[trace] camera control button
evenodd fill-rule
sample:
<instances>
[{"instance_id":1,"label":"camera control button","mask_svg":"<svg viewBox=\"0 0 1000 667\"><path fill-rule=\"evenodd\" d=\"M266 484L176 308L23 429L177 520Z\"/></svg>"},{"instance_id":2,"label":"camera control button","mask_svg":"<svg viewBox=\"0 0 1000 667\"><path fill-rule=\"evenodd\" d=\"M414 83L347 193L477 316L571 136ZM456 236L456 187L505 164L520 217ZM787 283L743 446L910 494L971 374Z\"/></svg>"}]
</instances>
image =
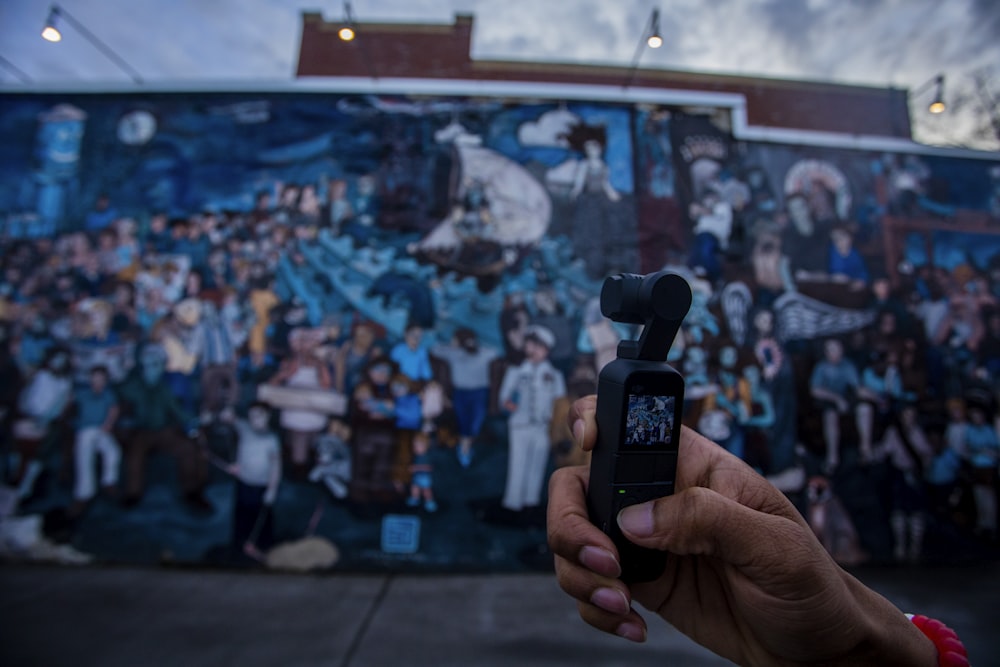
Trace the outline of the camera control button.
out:
<instances>
[{"instance_id":1,"label":"camera control button","mask_svg":"<svg viewBox=\"0 0 1000 667\"><path fill-rule=\"evenodd\" d=\"M627 455L618 457L615 473L615 483L622 484L641 484L654 482L656 470L650 459L645 456L630 456Z\"/></svg>"}]
</instances>

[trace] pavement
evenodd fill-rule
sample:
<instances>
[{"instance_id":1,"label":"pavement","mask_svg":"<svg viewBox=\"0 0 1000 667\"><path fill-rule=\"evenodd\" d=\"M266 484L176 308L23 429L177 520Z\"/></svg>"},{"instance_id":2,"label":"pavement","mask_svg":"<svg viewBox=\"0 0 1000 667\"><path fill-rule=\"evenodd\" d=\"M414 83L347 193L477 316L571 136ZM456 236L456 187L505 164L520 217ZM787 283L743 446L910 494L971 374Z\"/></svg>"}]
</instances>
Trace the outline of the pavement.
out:
<instances>
[{"instance_id":1,"label":"pavement","mask_svg":"<svg viewBox=\"0 0 1000 667\"><path fill-rule=\"evenodd\" d=\"M61 566L5 562L0 568L0 665L7 667L104 667L211 666L370 667L569 666L645 667L730 665L649 614L650 639L640 646L596 631L579 620L575 604L559 588L549 573L477 575L328 574L316 575L165 567ZM852 572L903 610L939 618L958 632L977 667L1000 666L1000 644L995 613L1000 596L1000 565L994 562L945 567L865 567Z\"/></svg>"}]
</instances>

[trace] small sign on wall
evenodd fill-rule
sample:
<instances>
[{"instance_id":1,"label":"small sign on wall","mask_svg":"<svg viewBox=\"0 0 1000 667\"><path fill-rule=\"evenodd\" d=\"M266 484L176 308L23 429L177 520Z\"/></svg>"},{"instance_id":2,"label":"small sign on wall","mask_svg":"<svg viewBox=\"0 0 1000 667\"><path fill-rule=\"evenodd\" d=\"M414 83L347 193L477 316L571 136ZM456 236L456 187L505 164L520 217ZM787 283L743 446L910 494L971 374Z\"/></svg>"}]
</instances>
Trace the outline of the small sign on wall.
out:
<instances>
[{"instance_id":1,"label":"small sign on wall","mask_svg":"<svg viewBox=\"0 0 1000 667\"><path fill-rule=\"evenodd\" d=\"M412 554L417 552L419 547L421 520L418 516L387 514L382 521L381 546L382 552L397 554Z\"/></svg>"}]
</instances>

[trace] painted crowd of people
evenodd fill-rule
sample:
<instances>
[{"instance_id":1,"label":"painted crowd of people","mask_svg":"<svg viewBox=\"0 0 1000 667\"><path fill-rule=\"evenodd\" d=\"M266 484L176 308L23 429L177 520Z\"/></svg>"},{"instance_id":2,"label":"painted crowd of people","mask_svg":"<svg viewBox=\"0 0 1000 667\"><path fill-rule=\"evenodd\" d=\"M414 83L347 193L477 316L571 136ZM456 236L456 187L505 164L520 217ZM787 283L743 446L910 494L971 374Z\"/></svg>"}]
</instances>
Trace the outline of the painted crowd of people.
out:
<instances>
[{"instance_id":1,"label":"painted crowd of people","mask_svg":"<svg viewBox=\"0 0 1000 667\"><path fill-rule=\"evenodd\" d=\"M498 437L506 454L506 472L496 471L498 504L480 516L518 526L537 520L550 467L579 459L558 427L572 399L593 391L598 373L625 332L601 318L590 295L569 300L551 284L550 266L578 266L590 285L609 268L596 229L629 215L599 156L608 138L579 138L584 161L566 197L575 225L556 254L544 248L504 270L534 272L531 292L512 288L492 323L497 344L484 339L480 322L436 332L432 306L404 298L410 321L394 329L344 302L332 312L312 296L336 291L314 268L325 239L350 239L352 253L392 247L403 257L408 243L379 211L379 180L371 175L267 188L248 211L212 210L173 216L154 211L138 224L102 195L78 226L53 235L4 235L0 287L0 401L3 408L3 475L25 505L62 503L70 519L79 518L102 492L129 511L143 502L152 455L165 454L174 460L180 501L196 515L215 511L205 492L217 470L236 479L232 543L255 554L274 535L272 507L284 482L318 485L337 501L380 511L402 506L431 515L440 510L438 455L446 449L462 475ZM1000 262L981 262L957 246L948 260L885 266L882 238L870 228L885 216L946 218L951 213L927 205L913 181L892 176L906 166L885 157L878 171L883 197L860 224L839 182L822 182L822 167L778 195L761 168L719 165L699 182L679 237L687 241L661 262L689 278L695 299L670 359L687 378L685 421L759 470L803 505L820 531L837 500L846 507L847 531L834 532L825 546L846 559L863 559L879 530L890 532L892 559L921 560L928 530L962 535L989 546L997 537L997 471L1000 449L996 378L1000 372ZM885 520L866 527L848 524L868 506Z\"/></svg>"}]
</instances>

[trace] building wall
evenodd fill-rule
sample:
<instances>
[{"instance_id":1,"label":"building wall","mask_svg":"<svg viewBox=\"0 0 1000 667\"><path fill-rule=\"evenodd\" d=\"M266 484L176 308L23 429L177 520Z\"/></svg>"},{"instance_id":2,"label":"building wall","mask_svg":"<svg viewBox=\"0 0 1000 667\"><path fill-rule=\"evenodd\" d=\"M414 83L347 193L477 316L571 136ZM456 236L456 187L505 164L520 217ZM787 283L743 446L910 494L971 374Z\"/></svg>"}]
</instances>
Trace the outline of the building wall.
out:
<instances>
[{"instance_id":1,"label":"building wall","mask_svg":"<svg viewBox=\"0 0 1000 667\"><path fill-rule=\"evenodd\" d=\"M561 419L571 399L593 392L600 367L630 330L602 318L596 303L603 277L611 273L673 270L688 278L696 298L670 359L688 378L685 420L781 484L818 528L825 517L827 547L843 562L893 561L900 536L922 526L924 561L992 557L980 530L996 497L996 382L1000 361L1000 161L740 142L702 118L648 105L330 94L7 95L0 100L0 210L2 214L3 472L11 494L21 489L20 514L45 514L47 535L101 561L237 564L321 542L333 567L346 570L503 571L544 567L544 479L554 467L582 462ZM509 466L509 424L526 419L551 446L546 460L517 471ZM542 380L509 392L533 326L552 342ZM104 423L101 401L84 392L97 366L106 368L120 414ZM920 477L947 469L948 445L958 455L950 486L928 486ZM833 370L820 364L830 339L840 341L846 362ZM481 364L458 363L458 340L475 342ZM248 408L268 407L270 422L257 432L247 426ZM813 397L811 387L824 378L837 386L835 396ZM908 449L937 448L914 466ZM408 330L419 338L414 351L404 347ZM832 254L831 235L843 240L842 254Z\"/></svg>"},{"instance_id":2,"label":"building wall","mask_svg":"<svg viewBox=\"0 0 1000 667\"><path fill-rule=\"evenodd\" d=\"M302 12L302 27L296 74L299 79L359 77L365 79L440 80L484 83L509 82L608 87L622 94L628 89L737 95L744 97L748 122L755 126L911 139L907 90L824 82L779 79L607 65L473 59L474 16L457 14L452 24L355 23L358 38L345 43L337 35L344 24L339 20L326 21L319 12Z\"/></svg>"}]
</instances>

